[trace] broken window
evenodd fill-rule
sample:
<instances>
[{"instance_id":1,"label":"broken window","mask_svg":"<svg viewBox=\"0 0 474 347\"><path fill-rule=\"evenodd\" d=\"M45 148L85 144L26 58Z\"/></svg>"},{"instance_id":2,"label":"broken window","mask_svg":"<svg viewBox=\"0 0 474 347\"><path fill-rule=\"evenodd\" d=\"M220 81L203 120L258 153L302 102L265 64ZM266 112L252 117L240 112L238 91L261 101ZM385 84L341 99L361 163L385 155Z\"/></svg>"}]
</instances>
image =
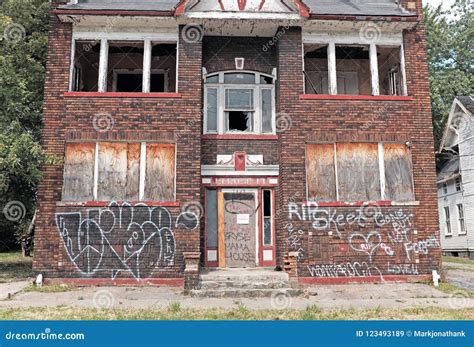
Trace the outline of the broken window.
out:
<instances>
[{"instance_id":1,"label":"broken window","mask_svg":"<svg viewBox=\"0 0 474 347\"><path fill-rule=\"evenodd\" d=\"M221 134L226 133L274 133L275 124L274 117L274 90L273 83L274 79L270 76L258 73L242 72L231 72L227 73L217 73L205 77L205 89L204 132Z\"/></svg>"},{"instance_id":2,"label":"broken window","mask_svg":"<svg viewBox=\"0 0 474 347\"><path fill-rule=\"evenodd\" d=\"M153 43L152 47L151 58L150 92L176 92L176 66L177 62L176 58L177 54L177 44Z\"/></svg>"},{"instance_id":3,"label":"broken window","mask_svg":"<svg viewBox=\"0 0 474 347\"><path fill-rule=\"evenodd\" d=\"M367 45L350 45L346 46L336 46L336 63L337 85L337 94L362 95L372 95L372 87L371 82L372 80L370 67L369 46Z\"/></svg>"},{"instance_id":4,"label":"broken window","mask_svg":"<svg viewBox=\"0 0 474 347\"><path fill-rule=\"evenodd\" d=\"M308 144L306 151L306 161L308 196L309 201L375 201L379 200L404 201L411 201L415 200L412 176L411 156L409 148L405 144L379 143L325 143L321 144Z\"/></svg>"},{"instance_id":5,"label":"broken window","mask_svg":"<svg viewBox=\"0 0 474 347\"><path fill-rule=\"evenodd\" d=\"M377 46L378 64L379 77L380 95L403 95L403 83L401 63L401 51L400 47L391 47Z\"/></svg>"},{"instance_id":6,"label":"broken window","mask_svg":"<svg viewBox=\"0 0 474 347\"><path fill-rule=\"evenodd\" d=\"M304 48L305 86L306 93L311 94L329 94L328 85L328 46L326 45L314 44L316 45L305 45Z\"/></svg>"},{"instance_id":7,"label":"broken window","mask_svg":"<svg viewBox=\"0 0 474 347\"><path fill-rule=\"evenodd\" d=\"M226 125L226 131L231 132L253 132L254 97L253 96L254 91L251 89L227 89L225 92L225 103Z\"/></svg>"},{"instance_id":8,"label":"broken window","mask_svg":"<svg viewBox=\"0 0 474 347\"><path fill-rule=\"evenodd\" d=\"M90 41L76 40L74 46L75 47L74 54L74 59L72 68L71 85L71 91L90 92L94 92L98 91L99 66L100 56L100 41Z\"/></svg>"},{"instance_id":9,"label":"broken window","mask_svg":"<svg viewBox=\"0 0 474 347\"><path fill-rule=\"evenodd\" d=\"M118 92L142 92L143 70L144 44L143 42L124 41L108 41L108 58L107 91Z\"/></svg>"},{"instance_id":10,"label":"broken window","mask_svg":"<svg viewBox=\"0 0 474 347\"><path fill-rule=\"evenodd\" d=\"M263 246L271 246L273 243L272 238L273 240L272 223L272 190L263 190L263 218Z\"/></svg>"},{"instance_id":11,"label":"broken window","mask_svg":"<svg viewBox=\"0 0 474 347\"><path fill-rule=\"evenodd\" d=\"M70 143L66 145L66 152L64 170L63 201L87 201L96 200L100 201L121 200L125 201L129 200L170 201L174 200L175 172L175 146L171 144L142 143L108 142L98 143Z\"/></svg>"}]
</instances>

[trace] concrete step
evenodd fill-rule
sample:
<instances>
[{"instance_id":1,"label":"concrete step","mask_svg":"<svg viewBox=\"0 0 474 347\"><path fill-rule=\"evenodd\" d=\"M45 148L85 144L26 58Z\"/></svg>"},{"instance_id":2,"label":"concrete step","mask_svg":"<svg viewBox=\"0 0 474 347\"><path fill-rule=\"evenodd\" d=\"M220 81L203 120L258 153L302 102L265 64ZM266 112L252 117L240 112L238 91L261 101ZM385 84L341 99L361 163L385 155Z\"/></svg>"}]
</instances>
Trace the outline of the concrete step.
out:
<instances>
[{"instance_id":1,"label":"concrete step","mask_svg":"<svg viewBox=\"0 0 474 347\"><path fill-rule=\"evenodd\" d=\"M288 287L288 281L272 281L264 282L260 280L257 282L246 280L233 280L235 281L227 280L219 281L201 280L200 285L200 289L211 289L228 288L265 289L277 289L284 288Z\"/></svg>"},{"instance_id":2,"label":"concrete step","mask_svg":"<svg viewBox=\"0 0 474 347\"><path fill-rule=\"evenodd\" d=\"M289 276L286 272L269 270L263 269L217 269L215 270L203 270L200 276L201 281L215 281L219 282L224 281L237 281L260 282L284 282L289 280Z\"/></svg>"},{"instance_id":3,"label":"concrete step","mask_svg":"<svg viewBox=\"0 0 474 347\"><path fill-rule=\"evenodd\" d=\"M191 290L190 295L194 297L222 298L227 297L243 298L270 297L275 296L281 293L285 295L292 296L297 296L302 294L302 290L290 288L272 289L261 289L239 288L219 288L217 289L201 289Z\"/></svg>"}]
</instances>

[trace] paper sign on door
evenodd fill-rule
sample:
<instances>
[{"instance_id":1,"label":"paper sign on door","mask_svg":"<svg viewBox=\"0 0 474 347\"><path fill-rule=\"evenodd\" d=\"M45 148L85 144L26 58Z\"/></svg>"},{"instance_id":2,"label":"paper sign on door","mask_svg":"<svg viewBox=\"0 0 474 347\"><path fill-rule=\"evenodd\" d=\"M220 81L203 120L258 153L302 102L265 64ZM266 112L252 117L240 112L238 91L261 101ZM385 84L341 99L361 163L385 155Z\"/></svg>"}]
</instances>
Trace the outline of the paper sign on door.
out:
<instances>
[{"instance_id":1,"label":"paper sign on door","mask_svg":"<svg viewBox=\"0 0 474 347\"><path fill-rule=\"evenodd\" d=\"M242 225L248 225L250 220L250 215L248 214L237 214L237 224Z\"/></svg>"}]
</instances>

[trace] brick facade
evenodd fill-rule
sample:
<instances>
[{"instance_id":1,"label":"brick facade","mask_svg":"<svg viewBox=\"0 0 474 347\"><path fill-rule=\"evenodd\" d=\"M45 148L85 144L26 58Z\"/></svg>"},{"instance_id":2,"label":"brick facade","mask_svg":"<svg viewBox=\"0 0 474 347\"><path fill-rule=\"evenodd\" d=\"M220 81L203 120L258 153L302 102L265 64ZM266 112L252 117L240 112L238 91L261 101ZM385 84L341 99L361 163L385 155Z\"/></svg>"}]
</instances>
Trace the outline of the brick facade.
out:
<instances>
[{"instance_id":1,"label":"brick facade","mask_svg":"<svg viewBox=\"0 0 474 347\"><path fill-rule=\"evenodd\" d=\"M185 264L185 254L194 261L201 251L201 265L204 264L204 217L196 229L186 227L178 221L184 206L201 203L205 207L200 165L215 165L217 156L242 151L249 155L263 155L265 165L279 165L279 184L275 190L276 265L285 268L285 264L291 264L289 272L304 281L379 281L428 275L440 265L439 231L436 200L434 155L424 31L421 23L404 32L407 85L409 98L392 101L372 99L361 100L303 99L304 87L301 27L282 27L276 43L264 51L262 47L272 38L219 37L207 36L202 41L188 42L179 34L178 93L161 97L80 96L68 94L73 24L60 22L53 14L50 25L48 61L45 89L43 145L48 152L63 159L67 142L122 141L148 141L176 143L176 200L167 204L153 204L147 207L131 203L134 217L128 217L115 205L109 208L125 223L112 227L114 235L105 239L97 234L96 248L87 250L88 257L81 255L73 261L67 246L67 226L77 229L79 221L70 216L58 233L59 218L80 213L81 220L90 219L105 229L107 202L99 206L61 203L64 164L43 167L44 178L38 193L39 215L36 231L34 270L48 278L80 278L88 281L107 279L147 283L164 283L160 279L184 279L186 272L192 273L189 286L196 281L195 270ZM328 220L329 228L314 228L314 216L303 217L302 207L306 202L305 144L320 141L344 142L393 141L411 144L416 204L394 206L382 203L375 218L367 206L347 206L337 203L320 206L317 218L341 217L339 225ZM276 110L278 114L289 115L292 125L271 139L202 139L202 117L203 101L202 66L209 73L235 69L235 57L245 57L245 69L271 74L274 67L278 70ZM126 260L118 256L130 236L128 226L132 221L142 226L151 221L159 231L137 258ZM98 112L111 115L114 126L106 132L96 132L91 125ZM170 216L166 222L152 214L161 212ZM401 232L407 235L405 242L394 242ZM360 213L364 214L364 223L353 222ZM161 248L165 243L173 256ZM291 213L290 206L302 213ZM101 255L90 255L91 251Z\"/></svg>"}]
</instances>

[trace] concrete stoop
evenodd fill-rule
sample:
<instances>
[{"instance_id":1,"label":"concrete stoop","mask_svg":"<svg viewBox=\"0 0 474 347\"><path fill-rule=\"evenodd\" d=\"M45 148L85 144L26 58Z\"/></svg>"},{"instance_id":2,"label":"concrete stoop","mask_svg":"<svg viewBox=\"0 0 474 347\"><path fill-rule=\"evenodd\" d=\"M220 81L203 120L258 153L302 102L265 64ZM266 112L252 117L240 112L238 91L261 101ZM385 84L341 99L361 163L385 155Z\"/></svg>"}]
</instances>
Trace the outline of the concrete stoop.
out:
<instances>
[{"instance_id":1,"label":"concrete stoop","mask_svg":"<svg viewBox=\"0 0 474 347\"><path fill-rule=\"evenodd\" d=\"M269 297L281 293L286 293L287 295L294 296L300 295L302 292L295 284L291 282L287 273L264 269L220 269L210 270L208 269L201 272L199 280L199 288L190 291L191 296L198 297Z\"/></svg>"}]
</instances>

